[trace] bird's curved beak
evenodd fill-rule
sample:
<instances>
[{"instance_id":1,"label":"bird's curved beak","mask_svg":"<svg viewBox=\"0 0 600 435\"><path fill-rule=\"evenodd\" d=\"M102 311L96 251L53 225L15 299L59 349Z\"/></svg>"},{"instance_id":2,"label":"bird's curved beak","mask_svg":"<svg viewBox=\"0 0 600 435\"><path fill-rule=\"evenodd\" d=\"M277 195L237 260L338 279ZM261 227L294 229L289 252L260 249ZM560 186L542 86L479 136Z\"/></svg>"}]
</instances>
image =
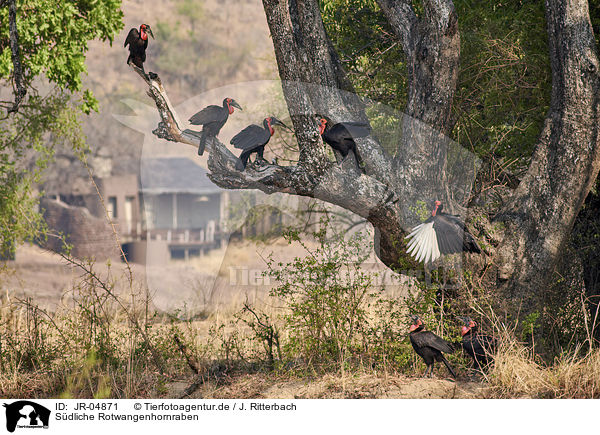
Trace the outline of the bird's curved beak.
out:
<instances>
[{"instance_id":1,"label":"bird's curved beak","mask_svg":"<svg viewBox=\"0 0 600 435\"><path fill-rule=\"evenodd\" d=\"M272 118L272 125L277 125L281 126L290 131L291 131L291 129L281 121L276 118Z\"/></svg>"},{"instance_id":2,"label":"bird's curved beak","mask_svg":"<svg viewBox=\"0 0 600 435\"><path fill-rule=\"evenodd\" d=\"M242 107L234 100L233 99L230 103L230 105L240 110L241 111L243 111Z\"/></svg>"},{"instance_id":3,"label":"bird's curved beak","mask_svg":"<svg viewBox=\"0 0 600 435\"><path fill-rule=\"evenodd\" d=\"M146 28L148 34L154 39L154 36L151 28L149 27Z\"/></svg>"}]
</instances>

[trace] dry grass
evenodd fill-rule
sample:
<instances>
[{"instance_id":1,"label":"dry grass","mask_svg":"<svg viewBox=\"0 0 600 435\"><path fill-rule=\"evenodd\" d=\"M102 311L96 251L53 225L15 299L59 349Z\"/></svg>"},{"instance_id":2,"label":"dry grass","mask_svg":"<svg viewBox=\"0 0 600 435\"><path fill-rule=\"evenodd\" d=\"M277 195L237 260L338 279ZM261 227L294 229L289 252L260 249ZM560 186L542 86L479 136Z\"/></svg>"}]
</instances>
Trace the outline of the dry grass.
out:
<instances>
[{"instance_id":1,"label":"dry grass","mask_svg":"<svg viewBox=\"0 0 600 435\"><path fill-rule=\"evenodd\" d=\"M582 355L581 349L577 348L573 352L565 353L558 357L550 364L543 363L537 355L530 349L517 342L514 337L505 335L500 341L499 348L495 356L495 361L493 366L485 377L490 386L489 397L500 398L600 398L600 350L596 349Z\"/></svg>"}]
</instances>

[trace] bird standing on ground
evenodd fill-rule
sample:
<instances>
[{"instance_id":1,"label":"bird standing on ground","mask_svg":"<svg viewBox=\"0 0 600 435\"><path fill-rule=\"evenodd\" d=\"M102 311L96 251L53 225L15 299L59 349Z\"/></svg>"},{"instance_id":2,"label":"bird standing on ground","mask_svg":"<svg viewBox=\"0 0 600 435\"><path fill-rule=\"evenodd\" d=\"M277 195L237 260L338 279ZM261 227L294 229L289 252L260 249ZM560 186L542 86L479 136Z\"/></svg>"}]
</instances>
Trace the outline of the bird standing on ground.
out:
<instances>
[{"instance_id":1,"label":"bird standing on ground","mask_svg":"<svg viewBox=\"0 0 600 435\"><path fill-rule=\"evenodd\" d=\"M468 317L463 317L464 326L461 327L462 343L462 348L473 360L473 366L480 370L488 366L488 364L492 361L496 346L496 340L490 336L478 333L478 324Z\"/></svg>"},{"instance_id":2,"label":"bird standing on ground","mask_svg":"<svg viewBox=\"0 0 600 435\"><path fill-rule=\"evenodd\" d=\"M216 137L228 119L229 115L233 114L235 108L242 110L241 106L234 100L230 98L225 98L223 101L222 106L214 105L210 105L196 113L191 117L189 118L189 122L194 125L202 125L203 127L198 150L198 155L203 155L205 147L206 139L209 137Z\"/></svg>"},{"instance_id":3,"label":"bird standing on ground","mask_svg":"<svg viewBox=\"0 0 600 435\"><path fill-rule=\"evenodd\" d=\"M148 34L154 39L153 33L149 25L145 24L141 24L139 29L133 28L130 30L124 43L124 47L129 46L129 56L127 60L127 65L133 64L145 73L143 64L146 59L146 50L148 46Z\"/></svg>"},{"instance_id":4,"label":"bird standing on ground","mask_svg":"<svg viewBox=\"0 0 600 435\"><path fill-rule=\"evenodd\" d=\"M239 170L244 170L251 154L257 152L257 159L264 159L263 155L265 147L274 133L273 125L280 125L287 129L289 128L282 122L274 117L266 117L263 122L263 127L253 124L248 126L232 138L230 142L234 147L242 150L240 157L240 161L237 166Z\"/></svg>"},{"instance_id":5,"label":"bird standing on ground","mask_svg":"<svg viewBox=\"0 0 600 435\"><path fill-rule=\"evenodd\" d=\"M409 240L407 246L407 252L419 262L429 263L434 261L442 255L463 252L482 253L474 237L465 229L465 225L458 216L445 213L442 212L443 206L440 201L435 201L433 210L430 217L423 223L413 228L411 233L405 238Z\"/></svg>"},{"instance_id":6,"label":"bird standing on ground","mask_svg":"<svg viewBox=\"0 0 600 435\"><path fill-rule=\"evenodd\" d=\"M325 142L342 155L343 162L351 151L354 154L359 170L364 173L364 164L358 152L356 144L354 140L356 138L365 137L371 134L371 128L367 123L353 122L341 122L334 125L327 116L321 116L319 127L319 132Z\"/></svg>"},{"instance_id":7,"label":"bird standing on ground","mask_svg":"<svg viewBox=\"0 0 600 435\"><path fill-rule=\"evenodd\" d=\"M418 316L412 316L413 323L409 329L409 335L411 343L415 351L424 361L427 367L423 376L427 377L429 371L429 376L432 376L435 361L442 361L449 371L452 377L456 378L456 374L442 353L453 353L454 350L450 343L446 341L432 332L424 330L424 325Z\"/></svg>"}]
</instances>

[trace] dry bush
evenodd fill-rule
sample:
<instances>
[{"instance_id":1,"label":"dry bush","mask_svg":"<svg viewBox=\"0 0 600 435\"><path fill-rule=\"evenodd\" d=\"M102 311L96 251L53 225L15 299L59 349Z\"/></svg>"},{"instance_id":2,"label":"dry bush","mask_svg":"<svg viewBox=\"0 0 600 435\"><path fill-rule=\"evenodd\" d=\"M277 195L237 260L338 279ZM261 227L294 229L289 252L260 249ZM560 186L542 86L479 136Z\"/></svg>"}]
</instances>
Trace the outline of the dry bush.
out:
<instances>
[{"instance_id":1,"label":"dry bush","mask_svg":"<svg viewBox=\"0 0 600 435\"><path fill-rule=\"evenodd\" d=\"M600 398L600 350L594 349L583 354L580 347L556 357L552 363L545 363L528 347L517 341L515 337L505 329L499 340L499 345L495 357L494 363L485 377L490 386L489 397L504 398Z\"/></svg>"}]
</instances>

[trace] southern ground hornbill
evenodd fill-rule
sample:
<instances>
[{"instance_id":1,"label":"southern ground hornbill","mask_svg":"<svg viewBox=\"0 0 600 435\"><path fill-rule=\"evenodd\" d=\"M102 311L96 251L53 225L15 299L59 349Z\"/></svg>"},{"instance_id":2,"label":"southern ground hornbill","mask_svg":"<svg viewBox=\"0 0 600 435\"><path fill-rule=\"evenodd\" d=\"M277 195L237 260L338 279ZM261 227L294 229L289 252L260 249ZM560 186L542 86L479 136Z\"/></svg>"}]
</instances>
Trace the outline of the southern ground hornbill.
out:
<instances>
[{"instance_id":1,"label":"southern ground hornbill","mask_svg":"<svg viewBox=\"0 0 600 435\"><path fill-rule=\"evenodd\" d=\"M369 125L365 123L355 122L342 122L335 124L326 116L320 116L319 130L324 142L331 146L333 150L340 152L344 161L351 151L354 155L359 169L365 174L364 165L356 146L354 139L367 136L371 134L371 130Z\"/></svg>"},{"instance_id":2,"label":"southern ground hornbill","mask_svg":"<svg viewBox=\"0 0 600 435\"><path fill-rule=\"evenodd\" d=\"M456 378L456 374L442 353L453 353L454 350L450 343L446 341L432 332L424 330L424 325L418 316L412 316L413 323L409 329L409 335L411 343L415 351L424 361L427 367L423 376L432 376L435 361L442 361L449 371L452 377Z\"/></svg>"},{"instance_id":3,"label":"southern ground hornbill","mask_svg":"<svg viewBox=\"0 0 600 435\"><path fill-rule=\"evenodd\" d=\"M152 31L149 25L145 24L141 24L140 29L132 28L129 32L124 44L124 48L129 44L129 56L127 60L127 65L132 63L139 68L145 73L143 64L146 59L146 51L148 44L148 35L154 38Z\"/></svg>"},{"instance_id":4,"label":"southern ground hornbill","mask_svg":"<svg viewBox=\"0 0 600 435\"><path fill-rule=\"evenodd\" d=\"M241 171L245 169L250 155L255 152L257 153L257 159L263 159L264 148L274 133L273 125L279 125L288 128L283 122L274 117L266 117L263 122L263 127L253 124L248 126L232 138L230 142L234 147L242 150L240 160L237 164L237 168Z\"/></svg>"},{"instance_id":5,"label":"southern ground hornbill","mask_svg":"<svg viewBox=\"0 0 600 435\"><path fill-rule=\"evenodd\" d=\"M445 213L442 212L443 206L440 201L435 201L433 210L430 217L423 223L413 228L411 232L405 239L408 239L407 250L417 261L427 263L435 261L442 255L463 252L482 253L474 237L465 229L465 225L458 216Z\"/></svg>"},{"instance_id":6,"label":"southern ground hornbill","mask_svg":"<svg viewBox=\"0 0 600 435\"><path fill-rule=\"evenodd\" d=\"M462 348L473 360L473 366L478 369L481 370L489 365L492 360L496 347L496 340L490 336L478 333L478 323L467 317L463 317L464 326L461 327L462 343Z\"/></svg>"},{"instance_id":7,"label":"southern ground hornbill","mask_svg":"<svg viewBox=\"0 0 600 435\"><path fill-rule=\"evenodd\" d=\"M223 101L222 106L215 105L211 105L201 110L189 118L189 122L194 125L202 125L203 127L198 150L198 155L203 155L204 150L207 137L216 137L228 119L229 115L233 114L235 108L242 110L241 106L234 100L230 98L225 98Z\"/></svg>"}]
</instances>

